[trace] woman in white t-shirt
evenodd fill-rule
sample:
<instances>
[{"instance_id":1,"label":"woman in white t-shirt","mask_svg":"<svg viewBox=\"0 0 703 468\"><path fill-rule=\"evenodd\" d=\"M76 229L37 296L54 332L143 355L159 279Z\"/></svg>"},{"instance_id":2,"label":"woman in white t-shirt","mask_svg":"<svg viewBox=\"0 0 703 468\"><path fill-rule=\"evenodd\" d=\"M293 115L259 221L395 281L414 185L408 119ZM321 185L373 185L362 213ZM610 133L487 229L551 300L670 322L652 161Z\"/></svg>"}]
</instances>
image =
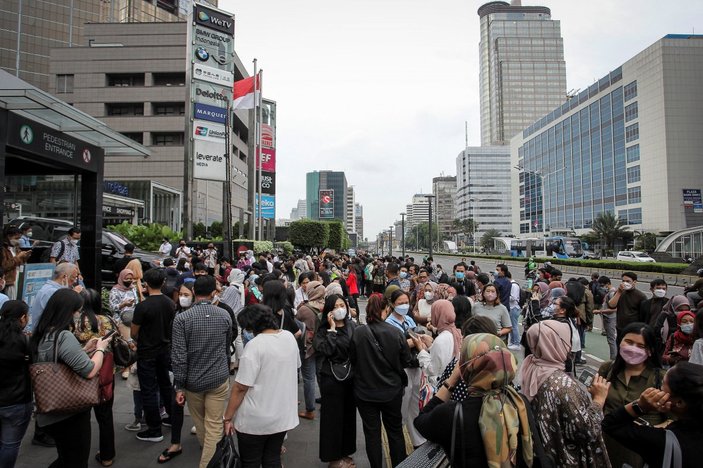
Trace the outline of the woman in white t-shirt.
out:
<instances>
[{"instance_id":1,"label":"woman in white t-shirt","mask_svg":"<svg viewBox=\"0 0 703 468\"><path fill-rule=\"evenodd\" d=\"M249 341L239 362L239 368L223 420L225 434L231 434L236 430L240 456L243 466L281 466L281 449L287 431L296 427L299 423L297 405L297 373L301 363L298 345L290 331L279 330L279 323L268 305L258 304L245 307L238 315L238 323L245 332L254 333L254 338Z\"/></svg>"},{"instance_id":2,"label":"woman in white t-shirt","mask_svg":"<svg viewBox=\"0 0 703 468\"><path fill-rule=\"evenodd\" d=\"M436 387L437 379L454 357L458 358L461 346L462 336L460 331L455 325L455 321L456 317L453 304L449 301L441 298L433 303L431 309L431 323L438 333L428 350L423 342L419 338L415 340L415 345L420 351L418 355L418 360L422 369L432 385Z\"/></svg>"},{"instance_id":3,"label":"woman in white t-shirt","mask_svg":"<svg viewBox=\"0 0 703 468\"><path fill-rule=\"evenodd\" d=\"M425 325L430 322L431 308L434 301L434 295L436 283L428 281L422 287L422 292L418 294L418 298L414 312L414 317L417 324Z\"/></svg>"}]
</instances>

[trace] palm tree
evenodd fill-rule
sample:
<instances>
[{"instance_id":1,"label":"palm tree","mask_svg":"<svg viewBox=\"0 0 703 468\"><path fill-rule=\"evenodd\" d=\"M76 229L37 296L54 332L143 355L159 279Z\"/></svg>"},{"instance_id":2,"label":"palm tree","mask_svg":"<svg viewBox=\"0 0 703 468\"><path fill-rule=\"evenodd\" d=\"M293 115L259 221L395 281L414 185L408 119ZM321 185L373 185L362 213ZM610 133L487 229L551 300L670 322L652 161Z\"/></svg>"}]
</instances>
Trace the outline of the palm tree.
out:
<instances>
[{"instance_id":1,"label":"palm tree","mask_svg":"<svg viewBox=\"0 0 703 468\"><path fill-rule=\"evenodd\" d=\"M495 229L490 229L484 233L480 240L480 244L483 249L487 251L492 250L494 245L493 238L501 236L501 232Z\"/></svg>"},{"instance_id":2,"label":"palm tree","mask_svg":"<svg viewBox=\"0 0 703 468\"><path fill-rule=\"evenodd\" d=\"M607 211L599 214L594 220L592 226L592 231L605 245L609 251L613 251L615 241L631 235L625 223L625 221L619 218L612 212Z\"/></svg>"}]
</instances>

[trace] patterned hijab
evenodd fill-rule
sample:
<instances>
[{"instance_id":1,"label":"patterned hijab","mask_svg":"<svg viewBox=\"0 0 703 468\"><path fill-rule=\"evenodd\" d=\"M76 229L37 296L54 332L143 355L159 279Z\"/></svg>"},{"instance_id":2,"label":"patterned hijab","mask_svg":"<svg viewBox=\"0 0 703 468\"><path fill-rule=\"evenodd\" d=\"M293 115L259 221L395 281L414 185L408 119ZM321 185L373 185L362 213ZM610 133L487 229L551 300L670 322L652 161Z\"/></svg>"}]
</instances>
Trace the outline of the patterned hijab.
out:
<instances>
[{"instance_id":1,"label":"patterned hijab","mask_svg":"<svg viewBox=\"0 0 703 468\"><path fill-rule=\"evenodd\" d=\"M452 355L454 357L459 357L462 338L461 331L455 326L456 316L453 305L450 301L443 299L432 302L431 311L431 324L437 328L438 333L441 333L446 330L451 333L453 337L454 349Z\"/></svg>"},{"instance_id":2,"label":"patterned hijab","mask_svg":"<svg viewBox=\"0 0 703 468\"><path fill-rule=\"evenodd\" d=\"M550 299L550 292L549 285L543 282L539 282L535 284L537 284L539 288L541 297L540 300L540 309L544 309L549 305Z\"/></svg>"},{"instance_id":3,"label":"patterned hijab","mask_svg":"<svg viewBox=\"0 0 703 468\"><path fill-rule=\"evenodd\" d=\"M469 396L482 397L482 404L479 417L479 424L489 468L511 468L517 466L517 449L521 448L523 461L530 468L533 464L533 445L527 410L523 399L510 384L515 378L517 363L515 358L500 338L492 334L479 333L470 335L463 340L459 362L462 378L469 388Z\"/></svg>"},{"instance_id":4,"label":"patterned hijab","mask_svg":"<svg viewBox=\"0 0 703 468\"><path fill-rule=\"evenodd\" d=\"M435 289L434 294L434 300L445 299L450 300L457 295L456 289L444 283L439 283Z\"/></svg>"},{"instance_id":5,"label":"patterned hijab","mask_svg":"<svg viewBox=\"0 0 703 468\"><path fill-rule=\"evenodd\" d=\"M534 354L529 355L523 362L520 374L523 394L531 401L535 398L542 384L556 371L565 369L565 363L571 350L572 337L569 324L553 320L545 320L530 327L527 332L527 341Z\"/></svg>"}]
</instances>

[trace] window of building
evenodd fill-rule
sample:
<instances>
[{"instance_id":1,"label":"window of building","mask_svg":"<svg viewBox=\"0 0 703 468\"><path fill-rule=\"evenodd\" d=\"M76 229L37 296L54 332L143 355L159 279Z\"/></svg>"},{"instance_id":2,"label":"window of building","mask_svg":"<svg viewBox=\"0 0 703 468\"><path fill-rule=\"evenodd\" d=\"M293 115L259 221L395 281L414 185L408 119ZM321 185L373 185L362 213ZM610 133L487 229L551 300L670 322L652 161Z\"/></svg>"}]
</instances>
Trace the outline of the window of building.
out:
<instances>
[{"instance_id":1,"label":"window of building","mask_svg":"<svg viewBox=\"0 0 703 468\"><path fill-rule=\"evenodd\" d=\"M641 166L637 165L636 166L628 167L627 170L627 180L628 184L639 182L641 179L640 167Z\"/></svg>"},{"instance_id":2,"label":"window of building","mask_svg":"<svg viewBox=\"0 0 703 468\"><path fill-rule=\"evenodd\" d=\"M144 115L144 107L143 103L107 103L106 106L106 116L139 116Z\"/></svg>"},{"instance_id":3,"label":"window of building","mask_svg":"<svg viewBox=\"0 0 703 468\"><path fill-rule=\"evenodd\" d=\"M634 81L624 86L624 100L627 101L637 96L637 81Z\"/></svg>"},{"instance_id":4,"label":"window of building","mask_svg":"<svg viewBox=\"0 0 703 468\"><path fill-rule=\"evenodd\" d=\"M626 127L625 131L626 143L628 143L637 140L639 137L639 127L638 123L636 123L627 127Z\"/></svg>"},{"instance_id":5,"label":"window of building","mask_svg":"<svg viewBox=\"0 0 703 468\"><path fill-rule=\"evenodd\" d=\"M632 204L635 203L640 203L641 201L641 187L639 186L635 186L637 187L632 187L628 188L628 203Z\"/></svg>"},{"instance_id":6,"label":"window of building","mask_svg":"<svg viewBox=\"0 0 703 468\"><path fill-rule=\"evenodd\" d=\"M177 116L185 114L185 102L166 102L164 103L153 103L153 114L159 116Z\"/></svg>"},{"instance_id":7,"label":"window of building","mask_svg":"<svg viewBox=\"0 0 703 468\"><path fill-rule=\"evenodd\" d=\"M152 132L152 146L184 146L184 132Z\"/></svg>"},{"instance_id":8,"label":"window of building","mask_svg":"<svg viewBox=\"0 0 703 468\"><path fill-rule=\"evenodd\" d=\"M632 209L628 210L628 223L629 225L633 225L642 224L642 209L640 208L634 208L636 209Z\"/></svg>"},{"instance_id":9,"label":"window of building","mask_svg":"<svg viewBox=\"0 0 703 468\"><path fill-rule=\"evenodd\" d=\"M638 118L638 104L639 103L635 102L625 107L625 121L628 122L634 119Z\"/></svg>"},{"instance_id":10,"label":"window of building","mask_svg":"<svg viewBox=\"0 0 703 468\"><path fill-rule=\"evenodd\" d=\"M74 74L58 74L57 77L57 94L66 93L72 93L74 90Z\"/></svg>"},{"instance_id":11,"label":"window of building","mask_svg":"<svg viewBox=\"0 0 703 468\"><path fill-rule=\"evenodd\" d=\"M125 87L144 86L144 73L134 73L130 74L106 74L107 86L114 87Z\"/></svg>"},{"instance_id":12,"label":"window of building","mask_svg":"<svg viewBox=\"0 0 703 468\"><path fill-rule=\"evenodd\" d=\"M639 144L636 144L636 145L629 147L626 148L627 159L627 163L630 163L635 162L640 160L640 149Z\"/></svg>"},{"instance_id":13,"label":"window of building","mask_svg":"<svg viewBox=\"0 0 703 468\"><path fill-rule=\"evenodd\" d=\"M127 137L138 143L143 144L143 133L141 132L124 132L121 134Z\"/></svg>"},{"instance_id":14,"label":"window of building","mask_svg":"<svg viewBox=\"0 0 703 468\"><path fill-rule=\"evenodd\" d=\"M186 76L185 78L185 73L153 73L153 86L185 86Z\"/></svg>"}]
</instances>

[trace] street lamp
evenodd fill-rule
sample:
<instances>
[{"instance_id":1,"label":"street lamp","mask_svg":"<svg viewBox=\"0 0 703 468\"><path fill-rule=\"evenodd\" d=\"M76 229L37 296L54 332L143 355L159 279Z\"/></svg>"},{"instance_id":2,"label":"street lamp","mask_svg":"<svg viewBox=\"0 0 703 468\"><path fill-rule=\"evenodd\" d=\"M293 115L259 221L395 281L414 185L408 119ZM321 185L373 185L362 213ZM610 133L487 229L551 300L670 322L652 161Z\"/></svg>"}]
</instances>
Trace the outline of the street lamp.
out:
<instances>
[{"instance_id":1,"label":"street lamp","mask_svg":"<svg viewBox=\"0 0 703 468\"><path fill-rule=\"evenodd\" d=\"M389 255L392 256L393 254L392 250L393 246L392 242L393 236L393 232L394 226L390 226L389 233Z\"/></svg>"},{"instance_id":2,"label":"street lamp","mask_svg":"<svg viewBox=\"0 0 703 468\"><path fill-rule=\"evenodd\" d=\"M401 241L402 257L405 258L405 219L406 213L402 212L404 213L400 213L401 217L402 217L401 222Z\"/></svg>"},{"instance_id":3,"label":"street lamp","mask_svg":"<svg viewBox=\"0 0 703 468\"><path fill-rule=\"evenodd\" d=\"M429 222L429 257L432 257L433 253L432 249L433 243L433 237L432 226L433 228L432 219L432 208L433 198L435 198L435 195L431 195L424 195L428 200L429 210L428 214Z\"/></svg>"}]
</instances>

